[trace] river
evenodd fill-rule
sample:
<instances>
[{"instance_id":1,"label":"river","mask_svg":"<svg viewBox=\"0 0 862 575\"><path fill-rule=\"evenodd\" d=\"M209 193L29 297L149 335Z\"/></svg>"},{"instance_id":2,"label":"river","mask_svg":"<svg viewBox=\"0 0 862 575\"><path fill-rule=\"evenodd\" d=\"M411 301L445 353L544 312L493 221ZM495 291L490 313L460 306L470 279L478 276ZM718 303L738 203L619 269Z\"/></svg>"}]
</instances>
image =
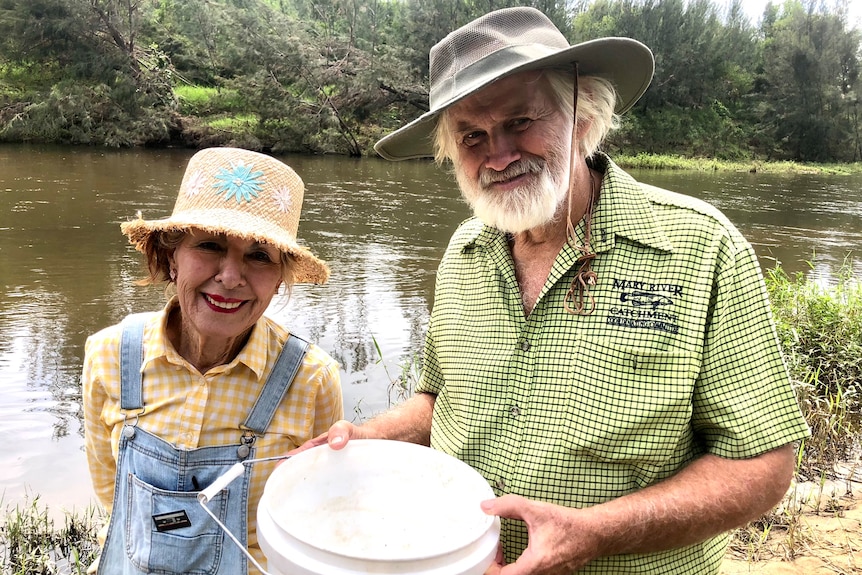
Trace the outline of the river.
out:
<instances>
[{"instance_id":1,"label":"river","mask_svg":"<svg viewBox=\"0 0 862 575\"><path fill-rule=\"evenodd\" d=\"M132 150L4 145L0 147L0 355L0 446L0 499L7 508L37 497L55 513L85 507L94 502L82 446L80 372L86 335L118 321L129 312L156 309L164 304L162 291L133 285L143 274L142 260L119 232L119 224L141 210L147 219L169 215L190 150ZM340 362L347 418L362 421L399 399L389 386L420 349L430 307L436 266L452 231L469 214L447 172L430 162L401 162L326 156L282 157L305 179L307 189L299 231L300 240L331 265L332 277L326 286L296 286L289 300L275 300L268 312L292 330L317 342ZM753 244L765 269L779 260L786 270L829 284L846 259L860 270L857 251L862 242L862 176L782 175L751 173L633 172L640 180L706 199L725 212Z\"/></svg>"}]
</instances>

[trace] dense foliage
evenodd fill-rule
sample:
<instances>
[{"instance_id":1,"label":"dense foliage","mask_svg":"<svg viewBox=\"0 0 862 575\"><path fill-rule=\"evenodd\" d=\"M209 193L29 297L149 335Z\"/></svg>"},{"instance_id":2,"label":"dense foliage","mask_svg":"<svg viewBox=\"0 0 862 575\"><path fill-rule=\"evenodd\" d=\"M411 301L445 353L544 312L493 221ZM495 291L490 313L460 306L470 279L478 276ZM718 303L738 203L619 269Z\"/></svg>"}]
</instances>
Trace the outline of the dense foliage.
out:
<instances>
[{"instance_id":1,"label":"dense foliage","mask_svg":"<svg viewBox=\"0 0 862 575\"><path fill-rule=\"evenodd\" d=\"M375 139L427 110L427 56L430 47L452 29L489 10L518 3L511 0L481 3L463 0L0 0L0 140L129 146L231 144L277 152L368 154ZM630 36L650 45L656 56L656 79L608 145L612 151L633 155L642 152L743 159L850 162L862 159L859 109L860 31L848 24L847 8L851 0L789 0L769 4L756 24L745 17L740 0L726 4L707 0L532 0L531 4L547 13L573 42L609 35Z\"/></svg>"},{"instance_id":2,"label":"dense foliage","mask_svg":"<svg viewBox=\"0 0 862 575\"><path fill-rule=\"evenodd\" d=\"M798 400L812 432L811 438L806 442L800 459L802 471L814 477L823 473L829 474L837 462L858 461L862 428L862 286L849 263L843 266L836 286L824 286L806 279L803 273L790 276L779 266L766 271L766 281L779 336Z\"/></svg>"}]
</instances>

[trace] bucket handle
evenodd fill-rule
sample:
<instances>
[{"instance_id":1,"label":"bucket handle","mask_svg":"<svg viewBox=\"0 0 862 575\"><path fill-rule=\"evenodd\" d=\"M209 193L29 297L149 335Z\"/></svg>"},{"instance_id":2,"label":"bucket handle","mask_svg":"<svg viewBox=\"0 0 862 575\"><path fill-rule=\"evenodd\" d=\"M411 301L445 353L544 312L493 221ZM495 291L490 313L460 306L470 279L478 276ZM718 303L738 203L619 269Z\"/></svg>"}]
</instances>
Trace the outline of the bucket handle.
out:
<instances>
[{"instance_id":1,"label":"bucket handle","mask_svg":"<svg viewBox=\"0 0 862 575\"><path fill-rule=\"evenodd\" d=\"M250 465L258 462L289 459L292 456L274 456L276 457L261 458L248 460L236 463L217 479L209 486L197 494L197 500L205 511L219 526L225 533L238 547L253 565L264 575L270 575L249 552L248 550L212 512L207 506L207 503L216 495L223 490L234 480L244 474L246 465Z\"/></svg>"}]
</instances>

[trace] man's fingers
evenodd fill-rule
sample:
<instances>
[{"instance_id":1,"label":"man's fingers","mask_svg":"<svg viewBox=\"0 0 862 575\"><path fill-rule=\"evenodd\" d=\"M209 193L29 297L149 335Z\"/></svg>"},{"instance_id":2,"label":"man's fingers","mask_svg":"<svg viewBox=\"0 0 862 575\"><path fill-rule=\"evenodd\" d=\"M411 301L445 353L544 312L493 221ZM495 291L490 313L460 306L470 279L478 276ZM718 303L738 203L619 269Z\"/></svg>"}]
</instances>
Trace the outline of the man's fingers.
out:
<instances>
[{"instance_id":1,"label":"man's fingers","mask_svg":"<svg viewBox=\"0 0 862 575\"><path fill-rule=\"evenodd\" d=\"M529 501L521 496L513 495L505 495L497 498L483 501L480 504L483 511L487 514L506 518L523 519L524 515L525 506Z\"/></svg>"}]
</instances>

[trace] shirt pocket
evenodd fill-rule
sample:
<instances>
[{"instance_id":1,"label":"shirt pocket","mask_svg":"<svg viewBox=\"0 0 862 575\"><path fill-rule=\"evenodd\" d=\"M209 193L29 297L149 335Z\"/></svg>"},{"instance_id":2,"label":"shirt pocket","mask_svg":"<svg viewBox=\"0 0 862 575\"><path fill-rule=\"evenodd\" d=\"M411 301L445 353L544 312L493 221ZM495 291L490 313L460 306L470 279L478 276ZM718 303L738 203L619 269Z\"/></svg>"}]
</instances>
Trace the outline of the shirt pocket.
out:
<instances>
[{"instance_id":1,"label":"shirt pocket","mask_svg":"<svg viewBox=\"0 0 862 575\"><path fill-rule=\"evenodd\" d=\"M566 447L578 458L655 468L662 466L675 456L680 445L691 440L692 396L697 375L695 358L680 351L659 351L635 347L624 348L596 340L584 339L579 341L572 362L570 376L571 391L568 397L568 425L563 437Z\"/></svg>"}]
</instances>

